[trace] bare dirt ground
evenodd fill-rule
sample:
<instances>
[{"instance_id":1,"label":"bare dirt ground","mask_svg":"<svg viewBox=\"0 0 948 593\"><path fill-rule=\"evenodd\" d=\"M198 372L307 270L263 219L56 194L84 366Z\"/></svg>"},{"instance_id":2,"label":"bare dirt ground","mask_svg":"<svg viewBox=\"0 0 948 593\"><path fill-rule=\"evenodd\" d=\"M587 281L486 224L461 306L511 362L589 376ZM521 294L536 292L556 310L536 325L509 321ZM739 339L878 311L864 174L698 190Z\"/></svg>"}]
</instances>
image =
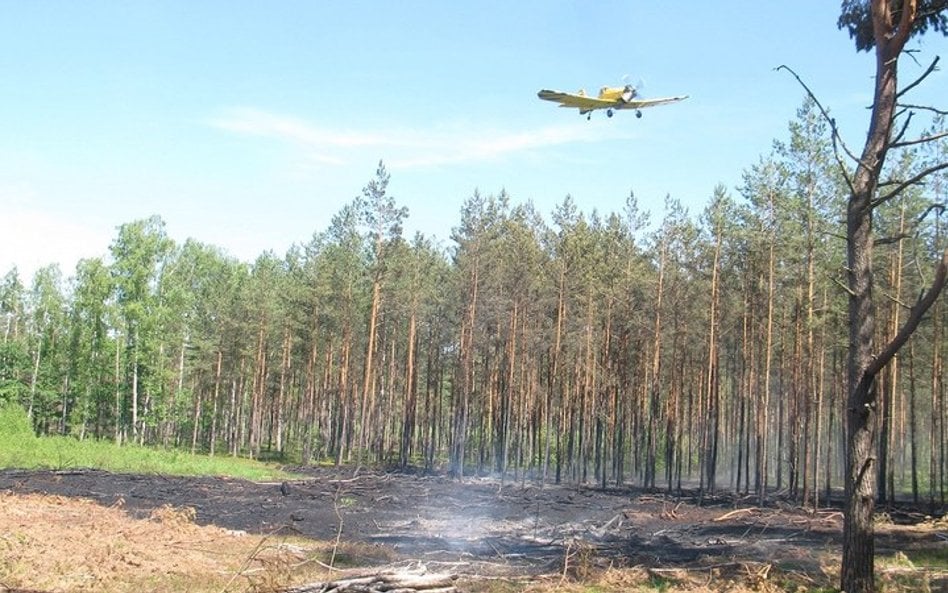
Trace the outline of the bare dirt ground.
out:
<instances>
[{"instance_id":1,"label":"bare dirt ground","mask_svg":"<svg viewBox=\"0 0 948 593\"><path fill-rule=\"evenodd\" d=\"M307 478L285 483L263 483L232 479L113 474L101 471L0 471L0 555L15 550L17 528L22 532L26 507L39 512L27 521L47 522L50 527L74 525L96 508L133 517L159 531L140 535L146 542L159 540L163 529L175 541L184 542L175 558L155 558L154 580L187 573L186 561L224 546L241 546L241 533L288 536L358 545L338 549L334 562L365 566L412 560L437 570L477 576L584 575L617 567L638 567L653 576L691 574L712 577L731 574L749 582L781 576L806 586L830 585L837 581L842 517L836 508L810 512L776 501L763 508L731 496L699 501L625 489L608 490L467 478L462 482L445 477L331 468L294 468ZM889 568L897 581L906 570L928 583L931 590L948 590L944 567L922 568L908 560L912 555L948 559L948 523L906 511L892 511L891 519L878 526L877 553L906 559ZM112 562L138 562L142 571L152 560L114 554L135 535L131 529L118 534L93 524L76 534L48 533L50 539L74 538L80 546L98 542L107 547L82 553L89 566ZM24 555L14 567L21 572L53 570ZM15 590L0 579L0 591ZM68 506L67 501L77 498L81 507ZM78 582L66 590L83 589Z\"/></svg>"}]
</instances>

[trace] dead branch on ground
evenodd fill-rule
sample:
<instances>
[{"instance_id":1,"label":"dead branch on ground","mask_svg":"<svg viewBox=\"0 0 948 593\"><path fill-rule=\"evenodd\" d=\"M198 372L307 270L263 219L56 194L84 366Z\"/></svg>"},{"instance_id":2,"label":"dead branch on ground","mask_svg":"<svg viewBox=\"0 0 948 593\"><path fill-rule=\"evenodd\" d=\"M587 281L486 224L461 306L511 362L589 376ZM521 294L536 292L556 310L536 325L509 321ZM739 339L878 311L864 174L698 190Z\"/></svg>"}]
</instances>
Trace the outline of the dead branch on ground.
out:
<instances>
[{"instance_id":1,"label":"dead branch on ground","mask_svg":"<svg viewBox=\"0 0 948 593\"><path fill-rule=\"evenodd\" d=\"M679 501L676 505L672 510L668 511L664 502L663 503L663 510L660 515L662 519L673 520L678 519L677 511L682 505L684 501Z\"/></svg>"},{"instance_id":2,"label":"dead branch on ground","mask_svg":"<svg viewBox=\"0 0 948 593\"><path fill-rule=\"evenodd\" d=\"M414 593L418 592L429 593L455 593L457 589L454 583L458 577L456 574L444 573L428 573L422 566L419 570L385 570L372 573L358 573L336 580L315 582L287 589L283 593Z\"/></svg>"},{"instance_id":3,"label":"dead branch on ground","mask_svg":"<svg viewBox=\"0 0 948 593\"><path fill-rule=\"evenodd\" d=\"M732 517L742 513L751 512L755 512L759 510L759 509L755 507L746 508L738 509L731 511L711 520L714 522L719 522L724 521Z\"/></svg>"}]
</instances>

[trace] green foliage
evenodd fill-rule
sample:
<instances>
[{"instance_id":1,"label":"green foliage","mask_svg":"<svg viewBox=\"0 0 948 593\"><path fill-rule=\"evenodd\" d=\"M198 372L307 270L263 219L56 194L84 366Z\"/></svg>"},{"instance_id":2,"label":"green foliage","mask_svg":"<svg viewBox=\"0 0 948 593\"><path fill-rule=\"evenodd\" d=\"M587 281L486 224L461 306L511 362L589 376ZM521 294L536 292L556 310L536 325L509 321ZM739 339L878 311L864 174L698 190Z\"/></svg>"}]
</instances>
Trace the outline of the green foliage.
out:
<instances>
[{"instance_id":1,"label":"green foliage","mask_svg":"<svg viewBox=\"0 0 948 593\"><path fill-rule=\"evenodd\" d=\"M35 453L36 445L38 440L34 433L31 422L24 408L17 403L7 403L0 406L0 467L23 467L28 465L29 458Z\"/></svg>"},{"instance_id":2,"label":"green foliage","mask_svg":"<svg viewBox=\"0 0 948 593\"><path fill-rule=\"evenodd\" d=\"M28 383L23 379L28 376L29 368L29 358L22 345L12 342L0 343L0 405L11 402L25 401L29 391Z\"/></svg>"},{"instance_id":3,"label":"green foliage","mask_svg":"<svg viewBox=\"0 0 948 593\"><path fill-rule=\"evenodd\" d=\"M30 444L35 436L33 431L32 424L25 410L19 404L13 403L8 403L0 406L0 439L3 439L5 444L20 442L24 445Z\"/></svg>"},{"instance_id":4,"label":"green foliage","mask_svg":"<svg viewBox=\"0 0 948 593\"><path fill-rule=\"evenodd\" d=\"M649 576L648 586L659 593L663 593L667 591L675 584L674 580L653 574Z\"/></svg>"},{"instance_id":5,"label":"green foliage","mask_svg":"<svg viewBox=\"0 0 948 593\"><path fill-rule=\"evenodd\" d=\"M846 29L856 45L858 51L869 51L875 47L872 21L870 13L870 2L866 0L843 0L841 12L837 25L839 29ZM930 29L948 36L948 15L944 14L948 6L948 0L919 0L917 11L919 15L916 21L912 35L922 34ZM888 0L896 21L901 15L901 7L904 0Z\"/></svg>"},{"instance_id":6,"label":"green foliage","mask_svg":"<svg viewBox=\"0 0 948 593\"><path fill-rule=\"evenodd\" d=\"M907 568L912 568L936 570L948 570L948 548L945 547L935 548L928 547L919 549L908 549L897 552L889 557L885 557L881 559L881 564Z\"/></svg>"}]
</instances>

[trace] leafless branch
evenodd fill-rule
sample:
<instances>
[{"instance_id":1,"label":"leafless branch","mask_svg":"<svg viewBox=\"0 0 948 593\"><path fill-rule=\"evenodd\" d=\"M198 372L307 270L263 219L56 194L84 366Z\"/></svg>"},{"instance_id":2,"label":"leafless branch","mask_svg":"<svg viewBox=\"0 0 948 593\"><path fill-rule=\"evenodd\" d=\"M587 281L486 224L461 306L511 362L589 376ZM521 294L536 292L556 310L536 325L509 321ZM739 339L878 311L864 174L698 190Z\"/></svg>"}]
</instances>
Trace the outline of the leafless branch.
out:
<instances>
[{"instance_id":1,"label":"leafless branch","mask_svg":"<svg viewBox=\"0 0 948 593\"><path fill-rule=\"evenodd\" d=\"M912 60L916 65L921 66L921 64L917 58L916 58L915 54L920 53L920 50L916 49L907 49L903 50L903 54L907 56L912 59Z\"/></svg>"},{"instance_id":2,"label":"leafless branch","mask_svg":"<svg viewBox=\"0 0 948 593\"><path fill-rule=\"evenodd\" d=\"M915 87L919 85L920 83L937 69L937 65L941 57L937 55L929 66L921 76L898 92L896 96L897 99L905 94Z\"/></svg>"},{"instance_id":3,"label":"leafless branch","mask_svg":"<svg viewBox=\"0 0 948 593\"><path fill-rule=\"evenodd\" d=\"M902 308L906 309L910 309L911 307L909 304L900 299L895 296L883 291L883 296L890 301L895 303Z\"/></svg>"},{"instance_id":4,"label":"leafless branch","mask_svg":"<svg viewBox=\"0 0 948 593\"><path fill-rule=\"evenodd\" d=\"M881 246L893 244L912 237L912 235L906 233L902 233L894 236L878 238L874 239L873 244L875 246Z\"/></svg>"},{"instance_id":5,"label":"leafless branch","mask_svg":"<svg viewBox=\"0 0 948 593\"><path fill-rule=\"evenodd\" d=\"M846 292L850 296L854 296L855 294L853 290L851 289L837 278L833 277L832 280L836 284Z\"/></svg>"},{"instance_id":6,"label":"leafless branch","mask_svg":"<svg viewBox=\"0 0 948 593\"><path fill-rule=\"evenodd\" d=\"M893 140L889 144L889 148L899 146L902 139L906 133L915 113L910 111L904 121L901 128Z\"/></svg>"},{"instance_id":7,"label":"leafless branch","mask_svg":"<svg viewBox=\"0 0 948 593\"><path fill-rule=\"evenodd\" d=\"M926 218L927 218L928 214L935 210L940 214L944 213L946 209L946 204L936 202L931 204L917 217L915 222L913 226L916 227Z\"/></svg>"},{"instance_id":8,"label":"leafless branch","mask_svg":"<svg viewBox=\"0 0 948 593\"><path fill-rule=\"evenodd\" d=\"M839 169L845 181L850 193L855 193L855 188L852 178L844 162L839 153L839 150L837 142L838 136L838 132L836 132L835 120L832 120L832 126L834 130L834 134L832 136L832 142L834 157L837 163ZM843 150L852 157L852 155L843 142ZM838 142L842 142L841 138Z\"/></svg>"},{"instance_id":9,"label":"leafless branch","mask_svg":"<svg viewBox=\"0 0 948 593\"><path fill-rule=\"evenodd\" d=\"M934 113L937 115L948 115L948 111L938 109L931 106L918 105L912 104L901 104L900 102L899 107L906 109L921 111L929 111Z\"/></svg>"},{"instance_id":10,"label":"leafless branch","mask_svg":"<svg viewBox=\"0 0 948 593\"><path fill-rule=\"evenodd\" d=\"M844 241L849 240L845 235L824 230L822 233L824 236Z\"/></svg>"},{"instance_id":11,"label":"leafless branch","mask_svg":"<svg viewBox=\"0 0 948 593\"><path fill-rule=\"evenodd\" d=\"M944 169L948 169L948 162L943 162L925 169L909 179L902 182L893 190L877 198L871 202L870 207L875 208L897 196L908 187L916 184L926 177L936 172Z\"/></svg>"},{"instance_id":12,"label":"leafless branch","mask_svg":"<svg viewBox=\"0 0 948 593\"><path fill-rule=\"evenodd\" d=\"M932 211L936 210L940 213L944 212L946 208L945 204L936 202L931 204L920 214L919 214L911 225L910 232L903 232L894 236L878 238L874 240L873 245L878 246L886 245L896 243L902 240L911 238L917 235L919 226Z\"/></svg>"},{"instance_id":13,"label":"leafless branch","mask_svg":"<svg viewBox=\"0 0 948 593\"><path fill-rule=\"evenodd\" d=\"M851 191L855 191L847 168L838 153L838 146L841 146L843 150L855 163L864 165L858 157L854 155L845 143L840 134L834 118L830 117L827 111L811 90L795 71L786 65L779 65L775 70L785 70L791 74L805 90L808 95L816 104L824 118L829 124L831 129L833 142L834 154L842 172L845 180Z\"/></svg>"},{"instance_id":14,"label":"leafless branch","mask_svg":"<svg viewBox=\"0 0 948 593\"><path fill-rule=\"evenodd\" d=\"M948 131L940 133L918 138L914 140L906 141L898 141L890 144L890 148L898 148L931 142L939 140L948 137Z\"/></svg>"}]
</instances>

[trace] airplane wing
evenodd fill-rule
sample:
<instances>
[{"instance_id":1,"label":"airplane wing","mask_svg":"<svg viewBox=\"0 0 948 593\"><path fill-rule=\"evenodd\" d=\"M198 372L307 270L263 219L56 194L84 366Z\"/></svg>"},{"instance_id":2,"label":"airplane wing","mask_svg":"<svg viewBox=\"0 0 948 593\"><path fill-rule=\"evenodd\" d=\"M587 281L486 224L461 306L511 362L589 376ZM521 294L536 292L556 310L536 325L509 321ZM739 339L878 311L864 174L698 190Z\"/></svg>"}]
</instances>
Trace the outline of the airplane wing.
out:
<instances>
[{"instance_id":1,"label":"airplane wing","mask_svg":"<svg viewBox=\"0 0 948 593\"><path fill-rule=\"evenodd\" d=\"M560 107L575 108L579 109L582 114L597 109L603 109L617 106L615 101L598 99L599 98L551 90L542 90L538 92L538 97L541 99L560 103Z\"/></svg>"},{"instance_id":2,"label":"airplane wing","mask_svg":"<svg viewBox=\"0 0 948 593\"><path fill-rule=\"evenodd\" d=\"M688 98L688 96L675 96L677 97L672 97L652 99L632 100L626 103L621 103L614 106L617 109L640 109L677 102Z\"/></svg>"}]
</instances>

